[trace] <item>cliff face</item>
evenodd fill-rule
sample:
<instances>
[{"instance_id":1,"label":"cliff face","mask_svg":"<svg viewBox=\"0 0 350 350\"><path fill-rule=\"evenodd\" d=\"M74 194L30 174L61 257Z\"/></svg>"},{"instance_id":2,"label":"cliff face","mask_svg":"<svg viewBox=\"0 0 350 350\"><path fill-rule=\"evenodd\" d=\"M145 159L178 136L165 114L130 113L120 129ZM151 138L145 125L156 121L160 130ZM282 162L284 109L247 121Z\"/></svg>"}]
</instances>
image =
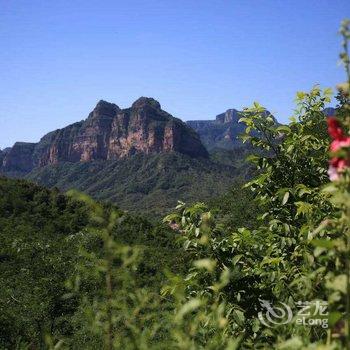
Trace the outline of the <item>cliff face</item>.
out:
<instances>
[{"instance_id":1,"label":"cliff face","mask_svg":"<svg viewBox=\"0 0 350 350\"><path fill-rule=\"evenodd\" d=\"M107 159L108 147L112 121L120 110L118 106L104 101L100 101L85 121L78 122L61 129L52 132L44 136L36 146L34 154L34 166L44 166L48 164L55 164L61 161L77 162L82 161L89 161L99 159Z\"/></svg>"},{"instance_id":2,"label":"cliff face","mask_svg":"<svg viewBox=\"0 0 350 350\"><path fill-rule=\"evenodd\" d=\"M3 160L6 154L4 151L5 150L0 150L0 164L4 163L3 162Z\"/></svg>"},{"instance_id":3,"label":"cliff face","mask_svg":"<svg viewBox=\"0 0 350 350\"><path fill-rule=\"evenodd\" d=\"M162 109L159 103L152 99L142 97L132 104L131 108L119 111L111 124L107 159L114 159L124 157L136 153L143 153L147 154L152 153L175 151L189 155L193 157L207 157L207 152L196 133L184 123L180 120L173 117Z\"/></svg>"},{"instance_id":4,"label":"cliff face","mask_svg":"<svg viewBox=\"0 0 350 350\"><path fill-rule=\"evenodd\" d=\"M187 124L195 130L199 134L201 139L204 144L208 149L221 148L228 149L232 149L238 146L241 146L241 142L236 137L244 131L244 124L237 122L240 118L240 112L234 109L228 109L227 111L216 116L214 120L188 121Z\"/></svg>"},{"instance_id":5,"label":"cliff face","mask_svg":"<svg viewBox=\"0 0 350 350\"><path fill-rule=\"evenodd\" d=\"M208 153L195 132L183 122L162 110L160 104L152 98L140 97L130 108L120 109L117 105L101 100L90 114L86 120L73 124L45 135L38 144L16 143L9 151L0 153L0 171L14 171L29 172L34 168L65 161L70 162L80 162L96 160L119 159L137 153L143 153L147 154L154 153L174 151L194 157L207 157Z\"/></svg>"},{"instance_id":6,"label":"cliff face","mask_svg":"<svg viewBox=\"0 0 350 350\"><path fill-rule=\"evenodd\" d=\"M241 116L239 111L235 109L229 109L224 113L220 114L216 116L216 121L219 123L228 123L233 122L237 123Z\"/></svg>"},{"instance_id":7,"label":"cliff face","mask_svg":"<svg viewBox=\"0 0 350 350\"><path fill-rule=\"evenodd\" d=\"M187 121L187 124L197 132L206 148L211 151L214 149L220 148L228 150L238 150L236 149L242 147L242 143L238 136L244 132L245 124L239 122L239 120L242 116L242 112L235 109L228 109L227 111L218 115L212 120L197 120ZM327 116L335 115L337 109L330 107L323 109L323 113ZM264 114L273 118L278 126L278 122L274 117L267 109Z\"/></svg>"},{"instance_id":8,"label":"cliff face","mask_svg":"<svg viewBox=\"0 0 350 350\"><path fill-rule=\"evenodd\" d=\"M23 172L29 172L33 167L33 155L34 149L36 144L34 143L16 142L12 148L8 149L3 153L2 168L4 171Z\"/></svg>"},{"instance_id":9,"label":"cliff face","mask_svg":"<svg viewBox=\"0 0 350 350\"><path fill-rule=\"evenodd\" d=\"M195 130L200 136L201 140L206 147L210 150L217 148L221 148L229 150L236 149L238 147L242 147L242 143L238 136L244 132L245 124L239 122L239 120L242 116L241 112L235 109L228 109L227 111L218 115L212 120L206 120L188 121L187 124ZM266 111L266 115L272 116L270 112Z\"/></svg>"}]
</instances>

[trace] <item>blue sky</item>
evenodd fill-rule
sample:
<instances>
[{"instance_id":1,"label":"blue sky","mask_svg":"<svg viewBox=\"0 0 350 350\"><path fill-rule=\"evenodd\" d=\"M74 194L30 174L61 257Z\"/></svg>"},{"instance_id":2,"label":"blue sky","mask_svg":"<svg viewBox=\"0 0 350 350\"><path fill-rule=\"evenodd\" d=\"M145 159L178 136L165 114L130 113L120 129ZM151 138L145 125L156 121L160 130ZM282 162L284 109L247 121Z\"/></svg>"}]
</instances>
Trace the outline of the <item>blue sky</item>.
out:
<instances>
[{"instance_id":1,"label":"blue sky","mask_svg":"<svg viewBox=\"0 0 350 350\"><path fill-rule=\"evenodd\" d=\"M275 114L281 122L286 122L293 111L295 91L308 90L317 83L324 87L332 87L345 79L343 69L337 65L341 39L337 34L340 22L344 17L350 17L350 0L184 0L44 1L0 0L0 42L1 46L0 87L0 148L12 145L16 140L36 142L47 132L85 118L98 100L103 99L116 103L121 107L127 107L140 96L150 96L158 99L164 109L183 120L198 119L210 119L229 108L242 108L257 100Z\"/></svg>"}]
</instances>

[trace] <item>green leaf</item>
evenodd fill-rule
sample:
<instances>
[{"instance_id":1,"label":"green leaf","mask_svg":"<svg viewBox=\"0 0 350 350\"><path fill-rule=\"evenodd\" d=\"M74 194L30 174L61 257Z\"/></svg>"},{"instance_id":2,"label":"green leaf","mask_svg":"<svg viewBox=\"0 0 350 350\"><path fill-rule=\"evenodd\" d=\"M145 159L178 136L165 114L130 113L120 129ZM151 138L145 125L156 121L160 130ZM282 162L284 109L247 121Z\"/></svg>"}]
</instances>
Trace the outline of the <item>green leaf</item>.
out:
<instances>
[{"instance_id":1,"label":"green leaf","mask_svg":"<svg viewBox=\"0 0 350 350\"><path fill-rule=\"evenodd\" d=\"M242 254L238 254L240 255L236 255L232 260L233 265L236 265L238 262L243 256Z\"/></svg>"},{"instance_id":2,"label":"green leaf","mask_svg":"<svg viewBox=\"0 0 350 350\"><path fill-rule=\"evenodd\" d=\"M246 160L251 162L254 163L258 163L258 161L259 161L261 157L260 157L256 155L253 154L249 155L246 159Z\"/></svg>"},{"instance_id":3,"label":"green leaf","mask_svg":"<svg viewBox=\"0 0 350 350\"><path fill-rule=\"evenodd\" d=\"M239 349L240 344L242 339L242 336L240 336L235 339L229 339L228 344L225 350L235 350Z\"/></svg>"},{"instance_id":4,"label":"green leaf","mask_svg":"<svg viewBox=\"0 0 350 350\"><path fill-rule=\"evenodd\" d=\"M336 243L331 240L325 239L313 239L311 242L314 246L324 248L330 249L334 247Z\"/></svg>"},{"instance_id":5,"label":"green leaf","mask_svg":"<svg viewBox=\"0 0 350 350\"><path fill-rule=\"evenodd\" d=\"M295 205L297 206L297 215L302 214L308 214L312 212L312 205L309 203L304 202L300 201L296 202L295 201Z\"/></svg>"},{"instance_id":6,"label":"green leaf","mask_svg":"<svg viewBox=\"0 0 350 350\"><path fill-rule=\"evenodd\" d=\"M289 198L290 193L288 192L287 191L284 195L282 202L282 205L285 205L287 202Z\"/></svg>"},{"instance_id":7,"label":"green leaf","mask_svg":"<svg viewBox=\"0 0 350 350\"><path fill-rule=\"evenodd\" d=\"M241 122L246 124L250 122L252 120L249 118L243 117L239 119L238 122L241 123Z\"/></svg>"},{"instance_id":8,"label":"green leaf","mask_svg":"<svg viewBox=\"0 0 350 350\"><path fill-rule=\"evenodd\" d=\"M244 143L252 138L250 135L241 134L240 136L239 134L239 137L242 141Z\"/></svg>"},{"instance_id":9,"label":"green leaf","mask_svg":"<svg viewBox=\"0 0 350 350\"><path fill-rule=\"evenodd\" d=\"M267 258L265 257L262 262L261 265L262 266L267 264L270 265L277 265L283 260L280 258Z\"/></svg>"},{"instance_id":10,"label":"green leaf","mask_svg":"<svg viewBox=\"0 0 350 350\"><path fill-rule=\"evenodd\" d=\"M332 279L328 281L327 280L326 287L329 289L331 289L339 291L343 293L343 294L347 294L347 276L344 274L340 275L339 275Z\"/></svg>"},{"instance_id":11,"label":"green leaf","mask_svg":"<svg viewBox=\"0 0 350 350\"><path fill-rule=\"evenodd\" d=\"M278 344L277 349L284 350L297 350L302 348L303 347L303 343L300 337L296 336L292 338L287 340L282 343Z\"/></svg>"},{"instance_id":12,"label":"green leaf","mask_svg":"<svg viewBox=\"0 0 350 350\"><path fill-rule=\"evenodd\" d=\"M297 98L301 100L302 99L304 98L306 94L304 92L300 91L298 91L297 94Z\"/></svg>"},{"instance_id":13,"label":"green leaf","mask_svg":"<svg viewBox=\"0 0 350 350\"><path fill-rule=\"evenodd\" d=\"M261 106L258 102L254 101L253 104L254 107L258 109L262 107Z\"/></svg>"},{"instance_id":14,"label":"green leaf","mask_svg":"<svg viewBox=\"0 0 350 350\"><path fill-rule=\"evenodd\" d=\"M333 92L332 88L325 88L324 90L324 94L327 95L332 95L333 93Z\"/></svg>"},{"instance_id":15,"label":"green leaf","mask_svg":"<svg viewBox=\"0 0 350 350\"><path fill-rule=\"evenodd\" d=\"M309 139L309 138L313 138L312 137L311 135L307 135L303 136L300 140L300 142L303 142Z\"/></svg>"},{"instance_id":16,"label":"green leaf","mask_svg":"<svg viewBox=\"0 0 350 350\"><path fill-rule=\"evenodd\" d=\"M328 321L330 326L334 326L342 317L343 316L342 313L341 313L337 311L334 311L330 313L328 317Z\"/></svg>"},{"instance_id":17,"label":"green leaf","mask_svg":"<svg viewBox=\"0 0 350 350\"><path fill-rule=\"evenodd\" d=\"M194 262L194 266L200 269L204 268L205 269L210 272L212 272L214 269L216 265L216 262L214 260L208 259L199 259L201 260L197 260Z\"/></svg>"},{"instance_id":18,"label":"green leaf","mask_svg":"<svg viewBox=\"0 0 350 350\"><path fill-rule=\"evenodd\" d=\"M235 309L232 314L233 317L238 324L243 324L243 323L245 319L244 314L241 310L237 309Z\"/></svg>"},{"instance_id":19,"label":"green leaf","mask_svg":"<svg viewBox=\"0 0 350 350\"><path fill-rule=\"evenodd\" d=\"M291 131L291 130L288 126L284 125L277 127L276 130L277 132L281 132L290 133Z\"/></svg>"},{"instance_id":20,"label":"green leaf","mask_svg":"<svg viewBox=\"0 0 350 350\"><path fill-rule=\"evenodd\" d=\"M195 310L201 306L202 304L202 303L201 299L197 298L193 298L195 299L192 299L182 306L175 318L176 321L178 322L182 320L185 315Z\"/></svg>"}]
</instances>

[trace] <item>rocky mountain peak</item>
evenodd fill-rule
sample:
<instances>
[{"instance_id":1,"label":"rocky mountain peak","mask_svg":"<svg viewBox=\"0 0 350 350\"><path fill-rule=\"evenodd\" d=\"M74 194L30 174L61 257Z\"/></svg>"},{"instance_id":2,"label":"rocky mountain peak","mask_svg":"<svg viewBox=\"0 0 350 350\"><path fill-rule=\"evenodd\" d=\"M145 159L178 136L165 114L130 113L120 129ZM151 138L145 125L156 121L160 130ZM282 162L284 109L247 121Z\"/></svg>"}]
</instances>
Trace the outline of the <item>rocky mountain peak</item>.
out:
<instances>
[{"instance_id":1,"label":"rocky mountain peak","mask_svg":"<svg viewBox=\"0 0 350 350\"><path fill-rule=\"evenodd\" d=\"M152 98L146 97L141 97L138 99L132 104L132 108L135 109L146 107L146 106L151 107L157 110L160 110L161 108L161 107L160 103L156 100Z\"/></svg>"},{"instance_id":2,"label":"rocky mountain peak","mask_svg":"<svg viewBox=\"0 0 350 350\"><path fill-rule=\"evenodd\" d=\"M173 117L167 112L162 110L159 102L152 98L142 97L133 103L131 108L121 109L115 104L100 100L86 120L72 124L64 128L56 130L47 134L36 144L16 143L9 152L0 152L0 171L12 171L29 172L34 168L62 162L84 162L98 160L112 160L127 157L137 153L146 154L175 151L194 157L208 157L208 153L196 132L180 120Z\"/></svg>"},{"instance_id":3,"label":"rocky mountain peak","mask_svg":"<svg viewBox=\"0 0 350 350\"><path fill-rule=\"evenodd\" d=\"M102 116L106 116L113 117L117 114L120 109L116 104L107 102L108 101L100 100L95 107L90 115L91 116L95 117Z\"/></svg>"},{"instance_id":4,"label":"rocky mountain peak","mask_svg":"<svg viewBox=\"0 0 350 350\"><path fill-rule=\"evenodd\" d=\"M212 120L200 120L188 121L187 124L193 128L200 136L201 140L208 150L216 148L234 149L238 147L242 147L242 143L238 136L245 130L245 124L239 122L243 112L232 108L226 110L226 112L219 114ZM269 111L265 110L265 115L274 118Z\"/></svg>"},{"instance_id":5,"label":"rocky mountain peak","mask_svg":"<svg viewBox=\"0 0 350 350\"><path fill-rule=\"evenodd\" d=\"M18 172L26 172L31 170L33 166L33 155L34 149L36 145L35 143L21 142L16 142L12 148L7 150L5 154L3 155L3 159L2 166L4 170Z\"/></svg>"},{"instance_id":6,"label":"rocky mountain peak","mask_svg":"<svg viewBox=\"0 0 350 350\"><path fill-rule=\"evenodd\" d=\"M237 122L240 118L240 113L238 110L234 109L229 109L224 113L220 114L216 116L216 121L220 123L224 123Z\"/></svg>"}]
</instances>

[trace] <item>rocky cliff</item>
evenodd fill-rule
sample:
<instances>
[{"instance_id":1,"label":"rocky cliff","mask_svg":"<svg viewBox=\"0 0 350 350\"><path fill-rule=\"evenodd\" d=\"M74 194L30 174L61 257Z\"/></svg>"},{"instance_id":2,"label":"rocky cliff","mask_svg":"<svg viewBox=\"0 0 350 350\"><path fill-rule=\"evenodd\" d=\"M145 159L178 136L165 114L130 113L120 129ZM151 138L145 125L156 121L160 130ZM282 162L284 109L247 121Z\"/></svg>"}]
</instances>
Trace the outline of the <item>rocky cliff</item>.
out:
<instances>
[{"instance_id":1,"label":"rocky cliff","mask_svg":"<svg viewBox=\"0 0 350 350\"><path fill-rule=\"evenodd\" d=\"M201 140L208 150L212 150L218 148L229 150L237 150L237 148L241 148L243 145L238 136L243 133L246 127L245 124L239 122L239 119L243 116L241 111L234 109L228 109L226 112L219 114L212 120L203 120L187 121L187 124L199 134ZM273 115L266 109L265 115L275 119ZM274 121L278 124L277 120Z\"/></svg>"},{"instance_id":2,"label":"rocky cliff","mask_svg":"<svg viewBox=\"0 0 350 350\"><path fill-rule=\"evenodd\" d=\"M245 124L239 122L239 120L242 116L242 112L235 109L228 109L227 111L218 115L212 120L197 120L187 121L187 124L197 132L206 148L210 151L220 148L221 149L232 150L237 151L237 148L241 148L243 145L238 136L244 132ZM336 110L332 107L328 107L323 110L324 114L327 116L335 115ZM267 109L265 114L275 119L276 124L280 125L274 117Z\"/></svg>"},{"instance_id":3,"label":"rocky cliff","mask_svg":"<svg viewBox=\"0 0 350 350\"><path fill-rule=\"evenodd\" d=\"M32 158L34 150L36 143L16 142L12 148L7 148L0 159L2 158L2 167L1 167L4 171L21 172L29 172L32 168L33 161Z\"/></svg>"},{"instance_id":4,"label":"rocky cliff","mask_svg":"<svg viewBox=\"0 0 350 350\"><path fill-rule=\"evenodd\" d=\"M237 138L238 135L243 132L245 127L244 124L238 122L241 116L239 111L235 109L228 109L227 111L216 116L214 120L208 120L188 121L187 124L195 130L199 134L202 141L207 148L210 149L218 148L231 149L235 148L237 146L242 146L241 142Z\"/></svg>"},{"instance_id":5,"label":"rocky cliff","mask_svg":"<svg viewBox=\"0 0 350 350\"><path fill-rule=\"evenodd\" d=\"M101 100L90 114L87 119L49 133L36 144L18 142L9 150L0 153L0 170L4 172L9 171L30 172L33 168L61 162L83 162L97 160L106 160L123 158L136 153L142 153L146 154L175 151L194 157L208 157L208 153L194 130L178 119L161 109L160 103L151 98L142 97L133 103L131 107L126 109L121 109L115 104Z\"/></svg>"}]
</instances>

